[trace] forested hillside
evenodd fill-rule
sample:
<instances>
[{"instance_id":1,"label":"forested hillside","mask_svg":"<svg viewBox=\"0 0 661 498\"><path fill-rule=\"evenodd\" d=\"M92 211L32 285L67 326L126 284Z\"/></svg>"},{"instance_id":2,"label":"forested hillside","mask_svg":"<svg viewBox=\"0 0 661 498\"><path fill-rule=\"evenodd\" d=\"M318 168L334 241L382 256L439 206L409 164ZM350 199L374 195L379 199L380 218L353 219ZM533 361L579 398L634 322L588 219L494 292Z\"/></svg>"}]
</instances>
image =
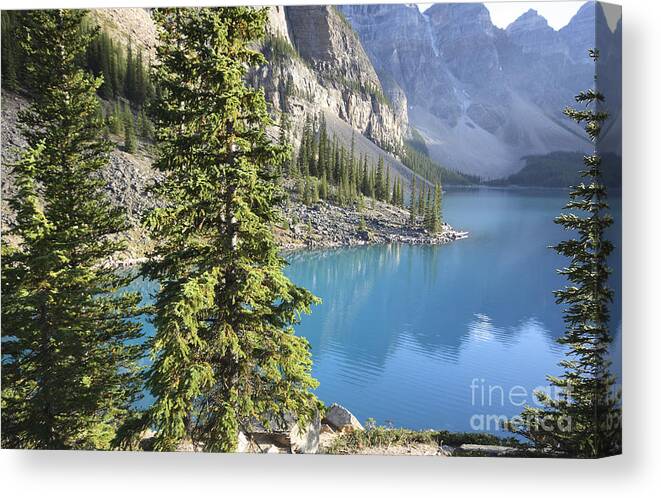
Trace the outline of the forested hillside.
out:
<instances>
[{"instance_id":1,"label":"forested hillside","mask_svg":"<svg viewBox=\"0 0 661 498\"><path fill-rule=\"evenodd\" d=\"M386 95L355 35L347 31L347 39L316 40L301 17L276 7L268 9L267 31L258 46L266 58L266 65L248 75L250 83L264 90L269 112L276 123L269 132L292 151L291 158L277 171L292 200L307 206L325 202L352 209L377 208L384 203L401 209L415 207L420 217L420 226L436 231L440 225L441 214L426 216L440 201L440 188L435 201L436 184L466 184L469 179L434 163L425 151L415 151L403 137L407 134L406 109L395 94ZM99 78L97 93L105 137L114 144L108 167L103 171L110 197L116 204L130 207L131 237L130 255L139 255L148 242L140 226L140 218L156 201L143 190L157 174L149 165L154 157L154 127L149 111L150 103L159 91L151 78L155 41L153 21L147 11L142 9L93 10L82 20L82 31L95 34L76 62L80 68ZM27 77L28 56L17 42L21 34L23 11L2 11L3 136L8 147L3 148L3 220L11 223L15 217L6 202L15 192L15 185L7 165L12 163L23 141L15 125L20 109L29 103L34 92ZM347 30L348 23L335 8L309 9L301 7L322 22ZM299 213L289 223L293 230L307 216ZM356 57L348 61L340 50L350 50ZM370 226L370 214L364 213L359 219L365 218ZM299 237L284 237L290 242Z\"/></svg>"}]
</instances>

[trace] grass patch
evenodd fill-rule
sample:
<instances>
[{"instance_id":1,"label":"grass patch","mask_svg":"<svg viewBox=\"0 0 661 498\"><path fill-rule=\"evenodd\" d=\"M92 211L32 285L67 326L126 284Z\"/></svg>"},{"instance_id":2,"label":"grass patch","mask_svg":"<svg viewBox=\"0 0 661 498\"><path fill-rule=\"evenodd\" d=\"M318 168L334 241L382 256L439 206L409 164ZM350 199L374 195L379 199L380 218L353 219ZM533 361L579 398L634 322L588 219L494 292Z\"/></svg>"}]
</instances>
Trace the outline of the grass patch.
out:
<instances>
[{"instance_id":1,"label":"grass patch","mask_svg":"<svg viewBox=\"0 0 661 498\"><path fill-rule=\"evenodd\" d=\"M489 434L426 430L420 431L398 428L391 428L373 425L368 422L366 429L338 435L327 449L328 454L352 454L364 448L369 448L395 446L404 446L414 444L433 444L457 447L463 444L474 444L508 446L523 449L529 449L528 445L512 437L502 438Z\"/></svg>"}]
</instances>

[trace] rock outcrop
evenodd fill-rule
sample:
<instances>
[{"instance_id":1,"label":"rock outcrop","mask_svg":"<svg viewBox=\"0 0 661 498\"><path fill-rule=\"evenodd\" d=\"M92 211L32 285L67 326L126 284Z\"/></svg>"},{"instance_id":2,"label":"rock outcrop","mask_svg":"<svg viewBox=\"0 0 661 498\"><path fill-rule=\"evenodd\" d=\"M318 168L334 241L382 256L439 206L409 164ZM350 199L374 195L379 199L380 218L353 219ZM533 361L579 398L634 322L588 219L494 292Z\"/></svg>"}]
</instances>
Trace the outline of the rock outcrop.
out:
<instances>
[{"instance_id":1,"label":"rock outcrop","mask_svg":"<svg viewBox=\"0 0 661 498\"><path fill-rule=\"evenodd\" d=\"M279 421L268 428L258 423L251 424L246 432L241 430L238 437L237 452L246 453L278 453L311 454L317 453L319 448L321 423L319 417L316 417L302 428L298 424L296 420L291 417L285 417L284 421Z\"/></svg>"},{"instance_id":2,"label":"rock outcrop","mask_svg":"<svg viewBox=\"0 0 661 498\"><path fill-rule=\"evenodd\" d=\"M290 116L294 129L300 131L307 116L313 117L323 111L337 117L384 149L396 153L400 151L408 128L407 97L395 83L383 86L358 37L341 13L333 6L269 7L268 35L262 47L269 63L256 71L252 79L253 83L263 88L275 114L285 111ZM295 139L301 133L294 133Z\"/></svg>"},{"instance_id":3,"label":"rock outcrop","mask_svg":"<svg viewBox=\"0 0 661 498\"><path fill-rule=\"evenodd\" d=\"M365 430L358 420L349 410L338 404L334 403L328 408L322 421L322 423L326 424L336 431L343 432L349 432L355 430Z\"/></svg>"},{"instance_id":4,"label":"rock outcrop","mask_svg":"<svg viewBox=\"0 0 661 498\"><path fill-rule=\"evenodd\" d=\"M156 27L151 18L149 10L145 8L119 8L117 9L93 9L89 12L98 25L111 34L113 38L126 45L130 42L146 51L151 56L155 55L156 39Z\"/></svg>"}]
</instances>

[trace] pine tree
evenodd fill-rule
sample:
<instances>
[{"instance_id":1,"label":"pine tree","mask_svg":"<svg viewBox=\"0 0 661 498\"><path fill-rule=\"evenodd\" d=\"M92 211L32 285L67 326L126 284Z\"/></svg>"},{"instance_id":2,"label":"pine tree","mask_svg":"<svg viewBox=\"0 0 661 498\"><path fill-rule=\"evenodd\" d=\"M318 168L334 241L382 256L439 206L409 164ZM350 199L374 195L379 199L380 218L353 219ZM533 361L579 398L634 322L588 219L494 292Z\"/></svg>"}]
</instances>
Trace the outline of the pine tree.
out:
<instances>
[{"instance_id":1,"label":"pine tree","mask_svg":"<svg viewBox=\"0 0 661 498\"><path fill-rule=\"evenodd\" d=\"M374 167L372 167L370 173L370 183L369 181L370 197L374 200L376 200L377 195L376 178L376 172ZM373 205L375 205L374 202Z\"/></svg>"},{"instance_id":2,"label":"pine tree","mask_svg":"<svg viewBox=\"0 0 661 498\"><path fill-rule=\"evenodd\" d=\"M124 131L124 114L122 110L118 101L116 101L113 105L112 111L108 118L108 123L110 132L116 135L121 135Z\"/></svg>"},{"instance_id":3,"label":"pine tree","mask_svg":"<svg viewBox=\"0 0 661 498\"><path fill-rule=\"evenodd\" d=\"M424 217L425 215L425 192L426 188L424 184L421 184L420 189L420 191L418 200L417 215L420 216Z\"/></svg>"},{"instance_id":4,"label":"pine tree","mask_svg":"<svg viewBox=\"0 0 661 498\"><path fill-rule=\"evenodd\" d=\"M415 222L417 212L416 197L416 181L415 176L412 176L411 180L410 201L410 205L409 209L410 215L410 221L411 223Z\"/></svg>"},{"instance_id":5,"label":"pine tree","mask_svg":"<svg viewBox=\"0 0 661 498\"><path fill-rule=\"evenodd\" d=\"M364 217L365 216L360 216L359 220L358 229L359 232L364 232L367 230L366 223Z\"/></svg>"},{"instance_id":6,"label":"pine tree","mask_svg":"<svg viewBox=\"0 0 661 498\"><path fill-rule=\"evenodd\" d=\"M394 206L396 201L397 195L397 179L394 180L391 187L390 182L390 168L388 168L386 175L386 186L387 190L386 197L386 202Z\"/></svg>"},{"instance_id":7,"label":"pine tree","mask_svg":"<svg viewBox=\"0 0 661 498\"><path fill-rule=\"evenodd\" d=\"M2 87L9 90L15 90L19 87L18 74L18 69L20 56L19 54L20 48L17 44L15 39L16 33L16 19L19 14L15 12L1 11L1 45Z\"/></svg>"},{"instance_id":8,"label":"pine tree","mask_svg":"<svg viewBox=\"0 0 661 498\"><path fill-rule=\"evenodd\" d=\"M328 199L329 191L329 187L326 175L326 173L324 172L321 179L320 184L319 191L319 195L321 199L326 200Z\"/></svg>"},{"instance_id":9,"label":"pine tree","mask_svg":"<svg viewBox=\"0 0 661 498\"><path fill-rule=\"evenodd\" d=\"M443 222L442 205L442 201L443 193L441 184L437 183L435 187L435 201L434 205L436 220L437 227L437 231L441 229Z\"/></svg>"},{"instance_id":10,"label":"pine tree","mask_svg":"<svg viewBox=\"0 0 661 498\"><path fill-rule=\"evenodd\" d=\"M436 233L440 230L441 226L440 209L441 211L441 189L439 184L435 184L433 196L432 198L430 189L427 194L427 207L425 213L425 228L432 233Z\"/></svg>"},{"instance_id":11,"label":"pine tree","mask_svg":"<svg viewBox=\"0 0 661 498\"><path fill-rule=\"evenodd\" d=\"M399 207L402 207L402 193L401 182L399 178L396 178L395 183L395 205Z\"/></svg>"},{"instance_id":12,"label":"pine tree","mask_svg":"<svg viewBox=\"0 0 661 498\"><path fill-rule=\"evenodd\" d=\"M319 188L319 184L316 178L315 177L311 177L311 200L312 204L318 203L320 199Z\"/></svg>"},{"instance_id":13,"label":"pine tree","mask_svg":"<svg viewBox=\"0 0 661 498\"><path fill-rule=\"evenodd\" d=\"M391 187L390 178L390 168L386 168L386 174L384 184L384 196L383 200L388 203L393 203Z\"/></svg>"},{"instance_id":14,"label":"pine tree","mask_svg":"<svg viewBox=\"0 0 661 498\"><path fill-rule=\"evenodd\" d=\"M305 123L297 160L297 169L300 174L306 178L309 174L310 150L311 148L309 143L311 136L311 123L308 115L306 119Z\"/></svg>"},{"instance_id":15,"label":"pine tree","mask_svg":"<svg viewBox=\"0 0 661 498\"><path fill-rule=\"evenodd\" d=\"M135 67L135 86L133 98L133 102L138 106L142 106L145 102L149 93L148 86L148 78L145 70L143 58L142 50L138 50Z\"/></svg>"},{"instance_id":16,"label":"pine tree","mask_svg":"<svg viewBox=\"0 0 661 498\"><path fill-rule=\"evenodd\" d=\"M349 177L349 181L352 182L355 180L355 147L356 149L355 140L355 131L352 131L349 160L348 169Z\"/></svg>"},{"instance_id":17,"label":"pine tree","mask_svg":"<svg viewBox=\"0 0 661 498\"><path fill-rule=\"evenodd\" d=\"M19 115L20 126L27 143L25 154L14 167L19 192L10 202L18 217L10 233L22 242L16 249L3 246L2 277L2 447L57 449L108 449L119 425L132 415L130 410L141 390L138 362L142 354L142 346L134 344L141 336L139 324L129 320L138 314L139 294L117 292L132 280L101 264L125 248L118 235L128 227L123 213L109 204L99 172L107 163L110 144L103 140L96 91L101 81L91 77L77 64L91 37L81 29L84 10L37 10L26 12L20 38L27 57L27 72L35 101Z\"/></svg>"},{"instance_id":18,"label":"pine tree","mask_svg":"<svg viewBox=\"0 0 661 498\"><path fill-rule=\"evenodd\" d=\"M154 362L149 371L148 386L156 398L145 422L156 428L156 450L174 450L182 440L190 439L207 451L230 451L235 448L239 430L254 419L266 423L290 414L305 424L319 407L311 390L318 384L310 375L311 363L308 342L294 334L292 324L318 300L305 289L295 286L283 273L284 264L270 228L278 220L275 206L283 197L270 175L271 167L287 159L283 147L273 144L265 132L271 123L262 91L249 88L244 82L248 68L265 63L262 55L251 47L265 33L266 10L241 7L185 9L157 9L154 14L159 33L158 60L154 78L162 94L153 104L160 154L154 166L165 175L155 190L166 203L148 216L147 223L157 247L145 268L145 275L162 283L153 309L156 332L152 345Z\"/></svg>"},{"instance_id":19,"label":"pine tree","mask_svg":"<svg viewBox=\"0 0 661 498\"><path fill-rule=\"evenodd\" d=\"M278 128L279 132L278 139L278 143L282 146L287 146L290 142L290 121L287 112L280 112L280 120Z\"/></svg>"},{"instance_id":20,"label":"pine tree","mask_svg":"<svg viewBox=\"0 0 661 498\"><path fill-rule=\"evenodd\" d=\"M361 191L363 195L367 196L371 196L370 185L370 173L368 169L367 156L366 154L363 158L363 162L361 178L362 179L361 184Z\"/></svg>"},{"instance_id":21,"label":"pine tree","mask_svg":"<svg viewBox=\"0 0 661 498\"><path fill-rule=\"evenodd\" d=\"M307 205L313 204L311 178L308 174L308 176L306 176L304 182L303 199L303 203Z\"/></svg>"},{"instance_id":22,"label":"pine tree","mask_svg":"<svg viewBox=\"0 0 661 498\"><path fill-rule=\"evenodd\" d=\"M138 114L138 118L136 127L139 134L143 139L150 141L154 139L154 132L153 125L147 115L144 108L141 108Z\"/></svg>"},{"instance_id":23,"label":"pine tree","mask_svg":"<svg viewBox=\"0 0 661 498\"><path fill-rule=\"evenodd\" d=\"M112 44L109 35L106 33L102 33L99 37L99 55L101 60L99 70L102 77L103 75L103 82L99 90L100 95L107 100L111 100L115 96L114 77L112 70L112 60L113 56L112 51Z\"/></svg>"},{"instance_id":24,"label":"pine tree","mask_svg":"<svg viewBox=\"0 0 661 498\"><path fill-rule=\"evenodd\" d=\"M376 173L375 182L375 192L377 200L384 201L387 195L387 188L385 183L384 166L384 162L382 157L379 157Z\"/></svg>"},{"instance_id":25,"label":"pine tree","mask_svg":"<svg viewBox=\"0 0 661 498\"><path fill-rule=\"evenodd\" d=\"M597 152L598 143L602 125L609 115L603 110L604 96L597 90L591 89L576 95L576 102L585 105L584 109L565 108L564 114L578 123L584 123L586 132L595 145L593 153L584 157L585 170L581 174L587 181L571 188L569 201L564 208L570 212L559 215L554 221L565 229L576 233L576 237L562 242L553 247L557 253L570 259L570 265L557 271L571 283L554 293L558 304L566 305L564 318L567 332L557 341L568 348L567 358L560 363L565 372L557 378L549 375L548 379L559 393L557 397L538 391L537 397L542 407L526 407L520 416L508 424L509 429L528 438L539 447L562 452L568 456L594 458L621 453L621 412L619 392L614 392L615 379L609 368L608 352L611 341L609 307L613 298L613 290L608 287L609 269L607 259L614 247L604 236L604 232L613 222L608 206L606 188L602 182L601 159ZM595 62L598 58L598 51L592 49L589 54Z\"/></svg>"},{"instance_id":26,"label":"pine tree","mask_svg":"<svg viewBox=\"0 0 661 498\"><path fill-rule=\"evenodd\" d=\"M123 94L128 100L133 101L135 100L136 79L136 68L133 53L132 41L129 39L126 58L126 63L125 76L123 88Z\"/></svg>"},{"instance_id":27,"label":"pine tree","mask_svg":"<svg viewBox=\"0 0 661 498\"><path fill-rule=\"evenodd\" d=\"M328 163L327 150L327 139L328 141L327 132L325 118L323 112L320 117L319 134L317 153L318 160L317 163L317 174L321 177L328 174L327 168L328 168L327 161Z\"/></svg>"},{"instance_id":28,"label":"pine tree","mask_svg":"<svg viewBox=\"0 0 661 498\"><path fill-rule=\"evenodd\" d=\"M135 128L133 115L130 109L125 115L125 122L124 127L125 135L124 148L127 153L134 154L137 150L137 138Z\"/></svg>"},{"instance_id":29,"label":"pine tree","mask_svg":"<svg viewBox=\"0 0 661 498\"><path fill-rule=\"evenodd\" d=\"M425 196L423 212L424 216L424 224L425 228L429 231L433 231L433 201L431 195L431 189L426 187L425 192Z\"/></svg>"}]
</instances>

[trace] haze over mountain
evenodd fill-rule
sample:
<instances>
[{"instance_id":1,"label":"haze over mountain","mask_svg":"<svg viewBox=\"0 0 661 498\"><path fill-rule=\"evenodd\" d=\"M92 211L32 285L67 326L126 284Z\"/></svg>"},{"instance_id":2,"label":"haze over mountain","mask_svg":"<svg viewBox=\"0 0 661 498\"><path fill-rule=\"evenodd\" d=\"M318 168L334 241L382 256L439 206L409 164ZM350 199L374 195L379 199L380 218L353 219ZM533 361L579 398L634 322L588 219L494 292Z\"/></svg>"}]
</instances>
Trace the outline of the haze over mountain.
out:
<instances>
[{"instance_id":1,"label":"haze over mountain","mask_svg":"<svg viewBox=\"0 0 661 498\"><path fill-rule=\"evenodd\" d=\"M598 45L603 53L600 67L609 69L600 82L604 89L613 88L621 63L617 40L622 35L620 22L612 32L600 4L587 1L565 27L556 32L535 10L529 10L503 30L491 23L489 12L483 4L435 4L421 14L417 5L347 5L339 7L356 31L386 91L395 95L402 91L407 98L409 124L423 135L433 158L451 168L489 178L502 177L521 169L524 156L559 151L585 151L591 147L581 130L562 115L562 108L573 103L573 95L593 85L595 70L588 56L588 49ZM610 126L616 133L619 128L619 94L613 89L609 109L616 109ZM610 140L609 150L618 152L619 140Z\"/></svg>"}]
</instances>

